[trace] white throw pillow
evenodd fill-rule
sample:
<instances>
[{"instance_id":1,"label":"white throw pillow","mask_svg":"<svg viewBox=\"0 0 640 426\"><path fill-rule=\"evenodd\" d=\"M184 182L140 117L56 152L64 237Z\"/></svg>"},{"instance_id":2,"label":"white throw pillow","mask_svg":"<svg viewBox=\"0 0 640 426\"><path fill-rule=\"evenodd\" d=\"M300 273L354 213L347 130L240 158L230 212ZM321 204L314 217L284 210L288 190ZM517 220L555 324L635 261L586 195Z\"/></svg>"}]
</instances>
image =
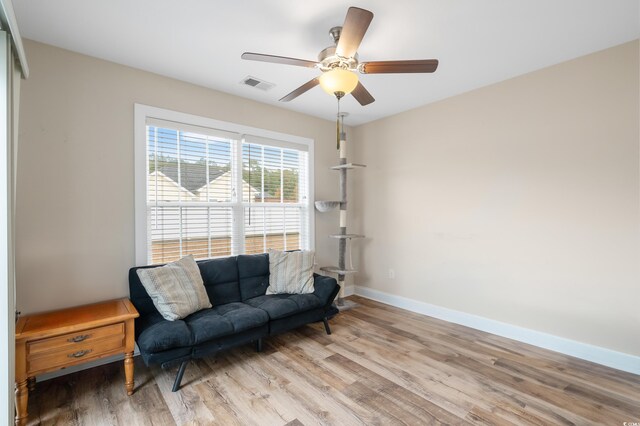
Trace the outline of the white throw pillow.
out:
<instances>
[{"instance_id":1,"label":"white throw pillow","mask_svg":"<svg viewBox=\"0 0 640 426\"><path fill-rule=\"evenodd\" d=\"M266 294L305 294L314 292L314 284L313 271L315 256L314 251L306 251L284 252L269 249L269 286L266 291Z\"/></svg>"},{"instance_id":2,"label":"white throw pillow","mask_svg":"<svg viewBox=\"0 0 640 426\"><path fill-rule=\"evenodd\" d=\"M136 271L144 287L151 298L156 308L165 319L172 321L183 318L193 313L203 309L212 307L205 288L200 271L192 255L189 255L179 260L156 268L139 269Z\"/></svg>"}]
</instances>

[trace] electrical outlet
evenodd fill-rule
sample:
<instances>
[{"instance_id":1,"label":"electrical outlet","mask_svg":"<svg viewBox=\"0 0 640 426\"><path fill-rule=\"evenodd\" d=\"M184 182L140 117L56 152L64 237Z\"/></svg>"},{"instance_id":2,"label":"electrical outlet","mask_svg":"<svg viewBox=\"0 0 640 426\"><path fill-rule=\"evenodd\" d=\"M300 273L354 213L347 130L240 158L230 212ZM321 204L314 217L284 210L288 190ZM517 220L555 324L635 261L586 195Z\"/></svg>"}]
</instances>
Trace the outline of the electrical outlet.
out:
<instances>
[{"instance_id":1,"label":"electrical outlet","mask_svg":"<svg viewBox=\"0 0 640 426\"><path fill-rule=\"evenodd\" d=\"M388 273L389 279L395 279L395 270L393 269L389 269Z\"/></svg>"}]
</instances>

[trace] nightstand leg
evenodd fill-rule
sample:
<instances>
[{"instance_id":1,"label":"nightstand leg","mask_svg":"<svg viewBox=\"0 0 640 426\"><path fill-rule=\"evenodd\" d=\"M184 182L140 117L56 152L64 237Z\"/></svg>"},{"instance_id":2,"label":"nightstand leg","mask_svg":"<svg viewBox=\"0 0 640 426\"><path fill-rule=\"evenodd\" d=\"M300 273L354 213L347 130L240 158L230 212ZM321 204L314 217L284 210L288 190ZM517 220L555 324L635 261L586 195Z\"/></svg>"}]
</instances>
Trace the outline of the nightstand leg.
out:
<instances>
[{"instance_id":1,"label":"nightstand leg","mask_svg":"<svg viewBox=\"0 0 640 426\"><path fill-rule=\"evenodd\" d=\"M34 377L29 377L27 383L29 392L31 392L35 391L36 383L36 378Z\"/></svg>"},{"instance_id":2,"label":"nightstand leg","mask_svg":"<svg viewBox=\"0 0 640 426\"><path fill-rule=\"evenodd\" d=\"M133 355L133 351L125 354L124 366L125 370L125 377L126 381L125 383L127 395L132 395L134 390L134 372Z\"/></svg>"},{"instance_id":3,"label":"nightstand leg","mask_svg":"<svg viewBox=\"0 0 640 426\"><path fill-rule=\"evenodd\" d=\"M15 403L16 407L15 426L21 426L25 425L28 415L27 409L28 399L28 393L27 380L24 380L19 383L16 383L15 394Z\"/></svg>"}]
</instances>

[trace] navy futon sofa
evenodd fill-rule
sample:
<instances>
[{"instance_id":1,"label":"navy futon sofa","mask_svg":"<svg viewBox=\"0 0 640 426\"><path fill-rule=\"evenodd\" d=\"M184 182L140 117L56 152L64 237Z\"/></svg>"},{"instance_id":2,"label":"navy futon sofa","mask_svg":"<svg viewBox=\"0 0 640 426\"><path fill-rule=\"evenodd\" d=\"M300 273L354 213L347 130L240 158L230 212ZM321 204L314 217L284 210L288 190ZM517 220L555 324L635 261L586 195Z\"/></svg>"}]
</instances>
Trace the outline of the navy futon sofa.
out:
<instances>
[{"instance_id":1,"label":"navy futon sofa","mask_svg":"<svg viewBox=\"0 0 640 426\"><path fill-rule=\"evenodd\" d=\"M212 308L199 311L181 320L171 321L165 320L157 310L136 273L138 269L160 266L156 265L131 268L129 272L130 298L140 315L135 324L136 341L145 364L160 364L164 367L174 363L181 363L173 387L174 392L178 390L189 359L205 357L225 349L256 341L256 349L260 352L263 337L284 332L308 323L323 321L327 334L331 334L328 320L338 312L333 302L340 288L334 278L314 274L314 294L289 294L265 295L269 282L269 261L268 254L253 255L245 255L201 261L197 261Z\"/></svg>"}]
</instances>

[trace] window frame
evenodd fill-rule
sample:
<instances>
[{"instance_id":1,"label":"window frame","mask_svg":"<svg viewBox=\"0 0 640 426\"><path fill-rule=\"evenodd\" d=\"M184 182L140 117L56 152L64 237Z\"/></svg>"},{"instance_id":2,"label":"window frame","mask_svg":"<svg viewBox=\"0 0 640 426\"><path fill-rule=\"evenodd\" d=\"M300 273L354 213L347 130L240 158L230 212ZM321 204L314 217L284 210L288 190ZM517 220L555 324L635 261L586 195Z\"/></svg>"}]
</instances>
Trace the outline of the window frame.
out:
<instances>
[{"instance_id":1,"label":"window frame","mask_svg":"<svg viewBox=\"0 0 640 426\"><path fill-rule=\"evenodd\" d=\"M310 251L315 249L315 212L313 203L314 198L314 143L313 139L232 123L206 117L135 103L134 108L134 187L135 245L135 262L137 266L148 265L148 245L147 186L147 180L148 157L146 128L148 120L157 120L173 122L177 125L195 126L239 134L240 138L237 144L240 153L246 136L250 136L306 146L308 154L308 174L307 203L299 203L305 205L308 218L307 232ZM237 166L241 166L237 175L242 176L242 156L236 156ZM244 223L234 223L233 227L240 226L244 229ZM243 210L242 196L237 205ZM239 247L244 249L244 239ZM244 221L243 212L239 218ZM236 214L232 212L235 222Z\"/></svg>"}]
</instances>

